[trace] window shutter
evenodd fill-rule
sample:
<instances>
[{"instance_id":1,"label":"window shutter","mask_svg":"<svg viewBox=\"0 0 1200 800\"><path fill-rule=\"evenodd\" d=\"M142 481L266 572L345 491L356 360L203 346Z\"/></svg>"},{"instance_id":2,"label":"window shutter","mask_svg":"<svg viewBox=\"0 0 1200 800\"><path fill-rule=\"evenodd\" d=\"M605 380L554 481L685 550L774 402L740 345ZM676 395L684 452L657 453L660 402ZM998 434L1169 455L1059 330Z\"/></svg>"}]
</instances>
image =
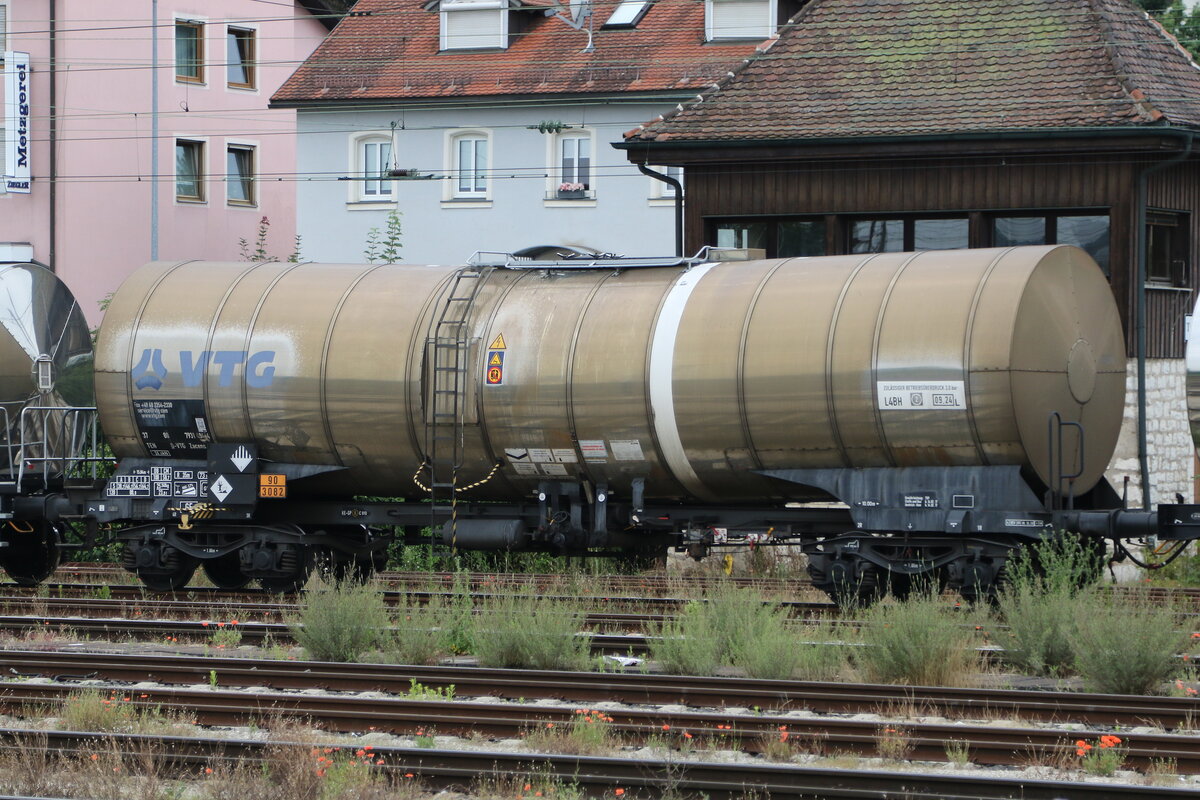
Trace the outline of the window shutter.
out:
<instances>
[{"instance_id":1,"label":"window shutter","mask_svg":"<svg viewBox=\"0 0 1200 800\"><path fill-rule=\"evenodd\" d=\"M482 9L444 10L442 14L442 27L443 49L467 49L500 48L506 47L506 10L497 8Z\"/></svg>"},{"instance_id":2,"label":"window shutter","mask_svg":"<svg viewBox=\"0 0 1200 800\"><path fill-rule=\"evenodd\" d=\"M709 26L711 39L764 39L770 36L773 28L770 17L771 3L767 0L710 0L709 5L710 13Z\"/></svg>"}]
</instances>

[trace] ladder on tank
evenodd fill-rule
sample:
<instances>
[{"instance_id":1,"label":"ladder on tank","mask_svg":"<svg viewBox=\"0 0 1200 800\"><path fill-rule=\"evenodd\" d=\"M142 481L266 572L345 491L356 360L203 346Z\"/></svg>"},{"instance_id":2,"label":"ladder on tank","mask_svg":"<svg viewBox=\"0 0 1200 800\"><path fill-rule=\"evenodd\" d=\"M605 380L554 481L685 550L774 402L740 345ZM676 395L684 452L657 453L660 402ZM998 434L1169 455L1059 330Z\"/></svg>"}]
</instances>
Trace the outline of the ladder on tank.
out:
<instances>
[{"instance_id":1,"label":"ladder on tank","mask_svg":"<svg viewBox=\"0 0 1200 800\"><path fill-rule=\"evenodd\" d=\"M425 448L432 518L435 525L439 514L450 513L452 547L456 542L456 497L458 473L464 459L467 373L470 353L469 321L473 304L490 270L485 267L466 267L457 271L451 281L434 323L432 334L426 341L430 385Z\"/></svg>"}]
</instances>

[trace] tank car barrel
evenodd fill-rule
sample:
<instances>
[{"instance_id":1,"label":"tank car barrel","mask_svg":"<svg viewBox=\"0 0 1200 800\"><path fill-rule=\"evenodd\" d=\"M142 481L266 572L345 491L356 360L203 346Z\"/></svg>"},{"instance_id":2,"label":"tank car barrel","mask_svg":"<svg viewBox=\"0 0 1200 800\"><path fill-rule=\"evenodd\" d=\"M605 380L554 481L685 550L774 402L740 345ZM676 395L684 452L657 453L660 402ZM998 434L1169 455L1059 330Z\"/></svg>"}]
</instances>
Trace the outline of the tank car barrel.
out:
<instances>
[{"instance_id":1,"label":"tank car barrel","mask_svg":"<svg viewBox=\"0 0 1200 800\"><path fill-rule=\"evenodd\" d=\"M504 500L529 497L543 480L583 481L629 498L634 480L644 480L646 498L713 503L775 503L823 498L819 489L774 481L759 473L784 469L1023 465L1050 483L1046 418L1053 412L1085 431L1087 442L1067 441L1063 471L1082 493L1098 482L1113 451L1123 409L1125 360L1116 306L1104 275L1081 249L1065 246L785 259L622 269L524 269L312 264L156 263L137 271L113 297L98 343L97 403L111 445L119 457L182 458L201 453L207 442L252 442L269 460L331 468L305 483L310 493L369 493L420 499L448 480L437 475L441 457L452 459L455 488L472 484L471 497ZM437 452L437 442L454 443L452 456Z\"/></svg>"}]
</instances>

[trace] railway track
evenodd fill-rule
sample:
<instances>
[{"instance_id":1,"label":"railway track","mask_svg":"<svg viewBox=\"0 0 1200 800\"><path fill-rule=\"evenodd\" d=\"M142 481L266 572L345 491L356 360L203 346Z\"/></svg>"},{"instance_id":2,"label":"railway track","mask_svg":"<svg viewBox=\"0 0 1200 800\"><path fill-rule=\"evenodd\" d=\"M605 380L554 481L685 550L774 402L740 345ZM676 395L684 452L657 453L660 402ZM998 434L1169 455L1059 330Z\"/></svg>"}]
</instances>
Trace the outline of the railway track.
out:
<instances>
[{"instance_id":1,"label":"railway track","mask_svg":"<svg viewBox=\"0 0 1200 800\"><path fill-rule=\"evenodd\" d=\"M653 737L681 743L754 753L762 752L785 731L801 752L877 755L882 738L902 739L908 759L945 762L947 742L963 742L973 763L997 766L1025 765L1034 761L1069 761L1079 739L1098 741L1103 732L1046 728L906 722L902 723L716 711L606 708L612 733L627 742L645 743ZM371 696L321 695L204 688L159 688L139 687L93 687L109 693L111 701L137 711L152 712L165 706L195 719L201 725L242 726L282 719L306 721L330 731L360 733L368 729L402 735L424 732L440 735L516 738L543 728L569 727L579 711L571 706L400 699ZM1175 734L1121 733L1126 766L1146 771L1156 762L1172 761L1181 773L1200 773L1200 737ZM17 716L34 710L40 718L81 690L79 686L0 681L0 708Z\"/></svg>"},{"instance_id":2,"label":"railway track","mask_svg":"<svg viewBox=\"0 0 1200 800\"><path fill-rule=\"evenodd\" d=\"M70 681L92 680L207 685L214 671L221 686L352 692L375 691L401 695L409 691L411 680L438 690L452 686L459 696L491 696L514 700L554 699L583 704L600 702L716 708L737 708L843 714L871 713L900 708L925 715L1082 723L1100 726L1154 726L1164 729L1200 729L1200 698L1113 695L1027 690L926 687L628 673L604 673L480 668L469 666L425 666L286 661L264 659L80 652L0 650L0 668L9 676Z\"/></svg>"},{"instance_id":3,"label":"railway track","mask_svg":"<svg viewBox=\"0 0 1200 800\"><path fill-rule=\"evenodd\" d=\"M288 612L297 610L295 601L260 590L224 590L205 587L183 590L173 594L149 593L139 586L108 586L101 584L47 584L36 590L0 584L0 608L34 601L61 608L123 608L135 602L139 608L161 606L186 610L190 608L206 609L216 606L237 610L269 612ZM542 593L541 597L566 601L590 608L600 617L609 616L620 622L623 614L629 620L646 622L659 620L666 614L676 612L692 598L642 597L609 595L599 596L551 595ZM396 605L406 601L424 604L436 599L447 602L460 596L450 591L415 589L382 591L385 604ZM839 613L838 605L829 602L781 601L778 605L788 609L795 618L835 616ZM494 589L489 591L471 591L472 603L480 604L505 596Z\"/></svg>"},{"instance_id":4,"label":"railway track","mask_svg":"<svg viewBox=\"0 0 1200 800\"><path fill-rule=\"evenodd\" d=\"M1192 789L999 777L974 773L932 775L890 770L853 770L785 765L535 754L374 746L373 751L383 763L377 769L412 778L431 788L467 789L481 780L511 781L514 777L535 776L540 780L577 786L591 797L614 796L617 788L627 797L660 797L668 792L726 800L757 796L801 800L904 797L913 800L1051 800L1132 800L1195 797ZM160 752L159 761L183 774L194 774L210 764L264 763L268 750L292 749L299 758L312 749L310 743L228 739L192 739L182 737L52 731L45 734L45 749L51 753L82 754L94 752L101 743L113 743L124 752ZM30 747L29 731L0 728L0 749L13 750Z\"/></svg>"},{"instance_id":5,"label":"railway track","mask_svg":"<svg viewBox=\"0 0 1200 800\"><path fill-rule=\"evenodd\" d=\"M145 641L187 641L202 642L210 638L219 625L224 626L227 622L152 619L69 617L48 617L0 615L0 630L24 636L34 631L54 632L60 635L81 635L89 637L119 637ZM638 634L590 634L593 653L643 654L649 651L648 637ZM292 636L288 624L273 622L245 621L238 619L236 628L241 634L241 641L248 644L291 642Z\"/></svg>"},{"instance_id":6,"label":"railway track","mask_svg":"<svg viewBox=\"0 0 1200 800\"><path fill-rule=\"evenodd\" d=\"M133 709L168 707L188 713L205 725L238 725L281 716L315 721L331 731L358 732L369 729L404 734L436 726L438 734L514 737L542 728L569 727L579 712L577 705L595 701L598 696L624 703L669 698L666 708L605 707L613 732L625 740L642 742L655 737L757 753L783 734L806 752L877 753L882 738L900 738L912 759L946 761L946 742L964 742L973 762L985 765L1026 764L1032 759L1069 759L1078 739L1097 740L1112 728L1086 730L1008 725L872 720L812 715L816 709L854 713L902 703L925 714L952 709L980 714L1019 714L1137 720L1143 725L1192 719L1200 705L1193 701L1172 704L1168 698L1034 697L1035 693L968 693L926 688L870 687L859 693L855 687L758 681L751 694L736 695L739 681L715 682L674 678L488 670L477 683L461 669L453 674L455 691L461 696L489 684L483 693L526 699L555 693L569 705L432 700L401 697L414 680L426 686L449 685L448 675L431 679L431 668L392 668L271 662L82 654L0 653L18 678L52 673L59 683L0 682L0 707L12 713L57 707L84 682L106 681L92 688ZM1200 773L1200 735L1121 732L1127 765L1143 770L1168 759L1182 772ZM282 692L283 687L306 692L349 685L371 687L369 696ZM722 690L744 703L760 698L771 705L710 707ZM202 688L146 686L176 681L201 684ZM581 678L590 678L592 686L581 693ZM244 687L273 687L273 691L251 691Z\"/></svg>"}]
</instances>

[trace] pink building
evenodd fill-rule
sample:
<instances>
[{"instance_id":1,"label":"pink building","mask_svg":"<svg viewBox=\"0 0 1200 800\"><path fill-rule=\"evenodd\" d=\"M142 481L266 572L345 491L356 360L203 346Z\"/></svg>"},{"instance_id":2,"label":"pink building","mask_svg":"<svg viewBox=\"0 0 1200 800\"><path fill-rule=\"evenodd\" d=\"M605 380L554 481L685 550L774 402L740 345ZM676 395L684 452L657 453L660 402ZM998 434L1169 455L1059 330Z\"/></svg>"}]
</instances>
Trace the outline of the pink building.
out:
<instances>
[{"instance_id":1,"label":"pink building","mask_svg":"<svg viewBox=\"0 0 1200 800\"><path fill-rule=\"evenodd\" d=\"M46 2L0 0L0 50L28 54L29 70L17 76L20 57L15 57L0 93L20 99L14 88L25 91L28 107L11 109L0 122L0 140L15 146L0 148L4 179L0 181L0 260L35 260L53 268L73 290L92 323L100 320L100 302L136 267L152 259L240 259L239 239L248 240L253 251L262 218L271 220L265 248L270 255L285 260L295 247L295 111L266 108L271 95L315 48L339 17L325 0L263 3L249 0L53 0ZM22 171L27 156L28 184Z\"/></svg>"}]
</instances>

